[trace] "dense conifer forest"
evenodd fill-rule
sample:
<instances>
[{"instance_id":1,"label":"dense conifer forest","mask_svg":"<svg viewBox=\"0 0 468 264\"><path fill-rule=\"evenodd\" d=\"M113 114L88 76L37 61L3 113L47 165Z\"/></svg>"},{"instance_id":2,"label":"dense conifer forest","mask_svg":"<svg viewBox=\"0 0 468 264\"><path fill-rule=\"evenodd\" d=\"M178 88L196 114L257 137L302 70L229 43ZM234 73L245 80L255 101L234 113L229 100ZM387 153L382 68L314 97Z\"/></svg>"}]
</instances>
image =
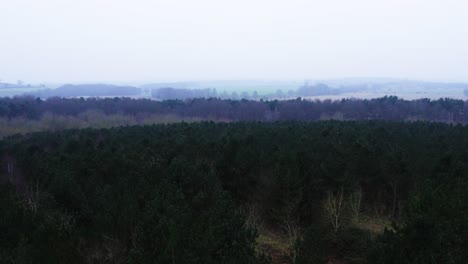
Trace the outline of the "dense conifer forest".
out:
<instances>
[{"instance_id":1,"label":"dense conifer forest","mask_svg":"<svg viewBox=\"0 0 468 264\"><path fill-rule=\"evenodd\" d=\"M375 121L203 122L120 127L105 129L78 129L11 136L0 141L0 231L0 263L323 263L467 263L468 250L468 128L461 125L424 122ZM201 101L229 105L267 107L271 113L287 106L304 107L382 104L379 110L397 104L412 106L420 104L446 110L439 112L423 111L441 117L464 109L464 101L410 102L392 98L366 101L314 102L296 101L274 102L230 102L215 100ZM131 99L33 101L13 110L19 103L13 99L1 115L13 118L34 106L52 111L54 104L71 103L62 112L75 114L87 105L102 105L101 111L117 111L114 107L135 103ZM164 102L138 101L134 107L159 105L162 109L194 109L200 101ZM295 111L299 120L309 115L318 115L313 111L307 112ZM281 121L287 114L279 110Z\"/></svg>"}]
</instances>

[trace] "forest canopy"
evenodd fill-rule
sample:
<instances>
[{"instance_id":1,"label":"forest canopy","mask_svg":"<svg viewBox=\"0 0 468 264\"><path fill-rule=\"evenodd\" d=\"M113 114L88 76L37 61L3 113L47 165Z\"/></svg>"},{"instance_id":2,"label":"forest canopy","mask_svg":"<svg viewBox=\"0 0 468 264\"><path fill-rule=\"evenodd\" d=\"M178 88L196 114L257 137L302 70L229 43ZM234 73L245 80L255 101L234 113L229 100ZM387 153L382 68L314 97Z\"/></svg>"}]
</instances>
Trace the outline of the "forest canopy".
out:
<instances>
[{"instance_id":1,"label":"forest canopy","mask_svg":"<svg viewBox=\"0 0 468 264\"><path fill-rule=\"evenodd\" d=\"M464 263L467 257L468 169L468 128L460 125L420 122L409 123L378 121L321 122L223 123L208 122L98 129L70 130L10 137L0 141L1 172L0 213L0 262L7 263L267 263L325 263L333 260L348 263ZM279 249L284 250L279 261Z\"/></svg>"}]
</instances>

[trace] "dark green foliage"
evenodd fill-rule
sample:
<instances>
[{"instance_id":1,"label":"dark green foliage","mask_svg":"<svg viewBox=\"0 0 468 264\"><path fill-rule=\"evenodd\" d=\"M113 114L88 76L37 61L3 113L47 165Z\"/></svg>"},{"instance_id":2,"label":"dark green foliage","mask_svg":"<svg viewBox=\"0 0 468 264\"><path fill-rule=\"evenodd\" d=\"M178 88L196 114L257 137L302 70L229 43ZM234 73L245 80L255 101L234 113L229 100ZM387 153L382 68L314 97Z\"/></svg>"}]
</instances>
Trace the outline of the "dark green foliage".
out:
<instances>
[{"instance_id":1,"label":"dark green foliage","mask_svg":"<svg viewBox=\"0 0 468 264\"><path fill-rule=\"evenodd\" d=\"M232 203L221 195L200 192L191 197L167 185L162 184L155 191L157 197L147 204L136 228L135 241L130 253L130 263L256 263L254 248L256 235L255 230L244 229L244 218L236 210Z\"/></svg>"},{"instance_id":2,"label":"dark green foliage","mask_svg":"<svg viewBox=\"0 0 468 264\"><path fill-rule=\"evenodd\" d=\"M0 219L0 229L3 233L0 237L0 263L14 263L19 262L28 263L22 258L26 257L22 252L24 249L24 234L30 232L31 226L31 222L26 214L26 211L21 209L21 202L15 195L13 186L7 185L2 185L0 188L0 206L1 210Z\"/></svg>"},{"instance_id":3,"label":"dark green foliage","mask_svg":"<svg viewBox=\"0 0 468 264\"><path fill-rule=\"evenodd\" d=\"M36 212L28 208L31 204L26 204L15 195L13 187L3 185L0 190L0 203L2 210L0 217L0 230L2 230L2 236L0 236L0 262L3 263L72 263L81 263L76 246L77 241L74 236L74 220L72 216L63 214L56 211L50 211L46 208L41 208Z\"/></svg>"},{"instance_id":4,"label":"dark green foliage","mask_svg":"<svg viewBox=\"0 0 468 264\"><path fill-rule=\"evenodd\" d=\"M331 248L330 242L334 239L334 234L327 229L322 227L316 226L312 226L307 229L304 233L303 238L297 241L295 248L297 255L296 263L300 264L303 263L309 263L313 264L317 263L326 263L328 258L331 253Z\"/></svg>"},{"instance_id":5,"label":"dark green foliage","mask_svg":"<svg viewBox=\"0 0 468 264\"><path fill-rule=\"evenodd\" d=\"M468 257L468 184L466 160L460 160L449 157L443 159L433 176L425 181L415 196L411 199L406 208L402 225L392 232L387 230L377 241L369 257L369 263L413 263L417 264L428 263L466 263Z\"/></svg>"},{"instance_id":6,"label":"dark green foliage","mask_svg":"<svg viewBox=\"0 0 468 264\"><path fill-rule=\"evenodd\" d=\"M329 230L330 223L323 223L322 203L327 194L342 192L346 199L357 189L362 190L362 213L372 215L377 208L397 223L395 232L388 231L376 242L368 263L431 263L424 257L432 256L440 263L459 263L466 254L467 193L468 127L431 123L396 123L379 121L357 122L324 121L315 123L295 122L269 123L200 123L102 129L69 130L55 133L46 132L8 138L0 142L0 185L4 186L0 194L2 209L0 216L0 249L2 261L7 263L258 263L263 260L255 250L256 231L247 226L239 207L254 205L265 224L283 230L285 225L310 227L297 245L297 260L306 263L332 257L350 263L364 263L369 240L367 232L350 227L346 218L336 233Z\"/></svg>"},{"instance_id":7,"label":"dark green foliage","mask_svg":"<svg viewBox=\"0 0 468 264\"><path fill-rule=\"evenodd\" d=\"M256 263L254 247L256 236L256 231L245 227L244 218L235 207L226 194L219 190L216 185L216 181L208 171L203 172L205 168L195 168L186 160L176 159L169 167L171 183L164 181L160 182L151 193L151 200L147 202L144 208L136 226L135 239L130 254L130 263Z\"/></svg>"}]
</instances>

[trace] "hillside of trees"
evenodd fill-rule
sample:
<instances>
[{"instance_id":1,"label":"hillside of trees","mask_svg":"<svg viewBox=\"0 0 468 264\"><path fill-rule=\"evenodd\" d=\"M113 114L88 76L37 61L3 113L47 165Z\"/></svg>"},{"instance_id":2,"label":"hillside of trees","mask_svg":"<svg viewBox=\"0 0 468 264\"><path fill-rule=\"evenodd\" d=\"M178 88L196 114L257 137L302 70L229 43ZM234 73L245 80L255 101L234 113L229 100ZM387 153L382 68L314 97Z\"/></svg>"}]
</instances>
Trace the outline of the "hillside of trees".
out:
<instances>
[{"instance_id":1,"label":"hillside of trees","mask_svg":"<svg viewBox=\"0 0 468 264\"><path fill-rule=\"evenodd\" d=\"M0 217L0 263L314 263L465 263L468 256L468 126L421 122L355 121L322 121L317 122L220 123L209 122L97 129L70 130L9 137L0 141L0 202L2 210Z\"/></svg>"},{"instance_id":2,"label":"hillside of trees","mask_svg":"<svg viewBox=\"0 0 468 264\"><path fill-rule=\"evenodd\" d=\"M182 100L196 98L204 98L217 97L218 95L216 90L207 88L208 89L189 89L177 88L167 87L165 88L153 89L151 95L155 98L161 100L170 100L177 99Z\"/></svg>"},{"instance_id":3,"label":"hillside of trees","mask_svg":"<svg viewBox=\"0 0 468 264\"><path fill-rule=\"evenodd\" d=\"M219 94L216 88L195 89L181 88L165 87L154 89L152 91L152 97L161 100L180 100L200 98L216 98L236 100L246 99L249 100L261 100L278 99L313 96L326 95L334 95L341 94L345 92L353 92L361 90L363 88L349 87L334 88L322 83L312 85L306 84L296 89L290 89L286 92L281 89L277 89L276 91L259 95L257 91L254 91L250 93L247 91L243 91L239 93L235 91L229 93L224 90Z\"/></svg>"},{"instance_id":4,"label":"hillside of trees","mask_svg":"<svg viewBox=\"0 0 468 264\"><path fill-rule=\"evenodd\" d=\"M79 85L67 84L54 89L44 89L28 93L28 95L36 97L44 98L57 97L81 97L79 96L88 97L99 97L120 96L133 96L141 94L141 89L136 87L128 86L121 86L105 84L81 84Z\"/></svg>"}]
</instances>

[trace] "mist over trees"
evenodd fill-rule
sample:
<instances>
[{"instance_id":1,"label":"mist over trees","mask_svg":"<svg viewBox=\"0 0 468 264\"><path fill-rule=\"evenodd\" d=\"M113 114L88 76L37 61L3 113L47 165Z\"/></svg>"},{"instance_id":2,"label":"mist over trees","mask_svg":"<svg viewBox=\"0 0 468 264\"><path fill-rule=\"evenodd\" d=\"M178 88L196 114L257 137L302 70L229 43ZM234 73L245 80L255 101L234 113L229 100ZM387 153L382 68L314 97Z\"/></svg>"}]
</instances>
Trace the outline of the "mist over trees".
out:
<instances>
[{"instance_id":1,"label":"mist over trees","mask_svg":"<svg viewBox=\"0 0 468 264\"><path fill-rule=\"evenodd\" d=\"M46 89L28 93L28 95L36 97L44 98L55 97L78 97L82 96L87 97L110 96L130 96L139 95L141 92L140 88L129 86L120 86L105 84L81 84L79 85L67 84L54 89Z\"/></svg>"},{"instance_id":2,"label":"mist over trees","mask_svg":"<svg viewBox=\"0 0 468 264\"><path fill-rule=\"evenodd\" d=\"M188 89L174 88L168 87L166 88L152 89L152 97L162 100L178 99L182 100L194 98L209 98L213 97L214 98L218 96L216 89Z\"/></svg>"},{"instance_id":3,"label":"mist over trees","mask_svg":"<svg viewBox=\"0 0 468 264\"><path fill-rule=\"evenodd\" d=\"M402 97L419 98L426 96L431 98L450 97L456 96L458 98L462 97L464 89L468 89L468 83L455 83L433 82L418 81L394 79L365 79L349 79L345 79L310 81L307 81L302 84L295 82L286 82L274 81L265 83L260 81L237 81L163 83L144 85L140 87L152 90L152 97L159 100L176 99L203 98L213 97L223 99L242 100L240 99L257 100L291 99L297 97L337 96L350 97L354 96L367 98L370 95L379 95L373 97L382 97L386 95L394 95ZM258 90L259 88L263 90L259 95Z\"/></svg>"},{"instance_id":4,"label":"mist over trees","mask_svg":"<svg viewBox=\"0 0 468 264\"><path fill-rule=\"evenodd\" d=\"M319 83L320 84L312 85L306 84L295 90L289 90L285 93L282 89L278 89L274 92L264 94L260 96L256 90L250 93L247 91L242 91L240 94L234 91L229 93L224 90L222 93L218 93L216 89L198 89L176 88L169 87L153 89L152 92L152 97L156 99L163 100L177 99L181 100L199 98L213 98L237 100L246 99L252 100L267 99L277 99L306 96L333 95L341 94L346 91L348 92L353 91L352 89L332 88L325 84Z\"/></svg>"},{"instance_id":5,"label":"mist over trees","mask_svg":"<svg viewBox=\"0 0 468 264\"><path fill-rule=\"evenodd\" d=\"M43 88L46 86L43 84L36 85L32 84L26 83L24 81L20 80L19 80L15 83L11 83L3 82L0 78L0 89L4 89L21 88Z\"/></svg>"},{"instance_id":6,"label":"mist over trees","mask_svg":"<svg viewBox=\"0 0 468 264\"><path fill-rule=\"evenodd\" d=\"M152 98L156 100L170 100L175 99L182 100L198 98L213 98L237 100L276 100L291 99L299 97L311 98L315 97L346 98L352 97L363 98L376 98L391 95L409 99L423 98L425 97L433 99L444 97L462 98L466 96L464 90L468 89L468 83L453 83L417 81L400 79L378 78L345 78L337 79L306 81L291 80L287 81L275 80L231 80L209 81L163 82L158 83L122 85L110 84L66 84L55 88L58 84L32 84L19 80L15 83L0 82L0 96L30 95L43 98L55 97L100 97L127 96L137 98Z\"/></svg>"}]
</instances>

